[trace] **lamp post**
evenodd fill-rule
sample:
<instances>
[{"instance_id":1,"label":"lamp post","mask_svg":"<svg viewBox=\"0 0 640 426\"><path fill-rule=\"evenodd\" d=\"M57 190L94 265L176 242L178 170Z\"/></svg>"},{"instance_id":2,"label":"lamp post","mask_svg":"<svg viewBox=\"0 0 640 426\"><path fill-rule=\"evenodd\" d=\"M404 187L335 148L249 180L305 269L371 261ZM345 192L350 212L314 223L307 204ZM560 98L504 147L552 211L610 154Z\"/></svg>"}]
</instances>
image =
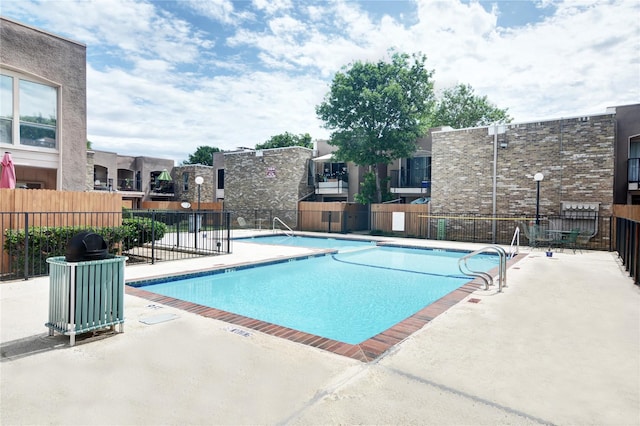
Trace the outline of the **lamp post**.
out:
<instances>
[{"instance_id":1,"label":"lamp post","mask_svg":"<svg viewBox=\"0 0 640 426\"><path fill-rule=\"evenodd\" d=\"M195 178L195 182L197 186L198 200L197 212L194 218L194 246L197 250L197 245L198 237L200 229L200 212L201 190L201 186L204 180L200 175Z\"/></svg>"},{"instance_id":2,"label":"lamp post","mask_svg":"<svg viewBox=\"0 0 640 426\"><path fill-rule=\"evenodd\" d=\"M536 199L536 225L539 225L539 215L540 193L540 182L544 179L544 175L541 173L536 173L534 176L534 180L536 183L537 190Z\"/></svg>"},{"instance_id":3,"label":"lamp post","mask_svg":"<svg viewBox=\"0 0 640 426\"><path fill-rule=\"evenodd\" d=\"M200 176L198 176L195 178L195 182L197 186L198 192L198 205L197 209L199 212L200 208L200 203L201 187L202 183L203 185L204 179Z\"/></svg>"}]
</instances>

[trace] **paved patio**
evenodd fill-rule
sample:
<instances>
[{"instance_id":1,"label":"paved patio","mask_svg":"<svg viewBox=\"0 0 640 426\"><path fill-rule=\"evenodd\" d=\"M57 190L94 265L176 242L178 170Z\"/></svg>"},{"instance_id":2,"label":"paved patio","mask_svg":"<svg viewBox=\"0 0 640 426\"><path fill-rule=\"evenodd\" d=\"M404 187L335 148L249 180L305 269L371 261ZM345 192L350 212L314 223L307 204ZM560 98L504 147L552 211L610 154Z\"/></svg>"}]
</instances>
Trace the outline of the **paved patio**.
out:
<instances>
[{"instance_id":1,"label":"paved patio","mask_svg":"<svg viewBox=\"0 0 640 426\"><path fill-rule=\"evenodd\" d=\"M5 425L32 424L124 425L195 424L476 424L640 425L640 288L632 283L613 252L555 253L550 259L541 251L534 251L508 270L508 287L501 293L480 290L469 296L481 301L473 304L464 299L371 364L250 330L240 330L223 322L126 295L124 334L100 333L68 347L68 336L49 337L44 326L48 313L48 277L0 284L0 424ZM310 249L267 247L235 242L232 255L126 267L127 280L195 270L302 253ZM474 249L479 246L437 241L406 240L413 244ZM161 313L174 314L177 319L150 325L140 322Z\"/></svg>"}]
</instances>

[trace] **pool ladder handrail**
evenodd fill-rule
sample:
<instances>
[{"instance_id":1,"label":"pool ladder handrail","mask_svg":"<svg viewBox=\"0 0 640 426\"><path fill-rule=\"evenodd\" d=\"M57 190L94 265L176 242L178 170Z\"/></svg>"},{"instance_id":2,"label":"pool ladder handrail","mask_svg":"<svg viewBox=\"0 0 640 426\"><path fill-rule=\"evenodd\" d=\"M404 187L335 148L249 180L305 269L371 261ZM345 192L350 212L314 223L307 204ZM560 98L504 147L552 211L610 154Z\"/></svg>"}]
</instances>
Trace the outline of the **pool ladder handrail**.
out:
<instances>
[{"instance_id":1,"label":"pool ladder handrail","mask_svg":"<svg viewBox=\"0 0 640 426\"><path fill-rule=\"evenodd\" d=\"M511 259L516 255L519 254L520 238L520 227L516 226L511 242L508 255L508 258Z\"/></svg>"},{"instance_id":2,"label":"pool ladder handrail","mask_svg":"<svg viewBox=\"0 0 640 426\"><path fill-rule=\"evenodd\" d=\"M499 259L499 269L498 274L499 292L502 292L502 288L507 287L506 280L506 271L507 253L503 248L497 245L493 245L479 249L464 256L459 259L458 264L460 272L466 275L482 279L485 283L485 290L488 290L490 285L493 285L493 278L489 273L482 271L476 271L469 268L467 261L473 256L490 251L494 251L498 253Z\"/></svg>"},{"instance_id":3,"label":"pool ladder handrail","mask_svg":"<svg viewBox=\"0 0 640 426\"><path fill-rule=\"evenodd\" d=\"M274 217L272 223L272 229L275 234L276 230L276 222L278 222L284 226L284 227L290 231L290 233L285 232L284 230L285 235L289 236L290 237L294 236L294 231L285 223L280 219L278 217ZM277 229L280 230L280 228Z\"/></svg>"}]
</instances>

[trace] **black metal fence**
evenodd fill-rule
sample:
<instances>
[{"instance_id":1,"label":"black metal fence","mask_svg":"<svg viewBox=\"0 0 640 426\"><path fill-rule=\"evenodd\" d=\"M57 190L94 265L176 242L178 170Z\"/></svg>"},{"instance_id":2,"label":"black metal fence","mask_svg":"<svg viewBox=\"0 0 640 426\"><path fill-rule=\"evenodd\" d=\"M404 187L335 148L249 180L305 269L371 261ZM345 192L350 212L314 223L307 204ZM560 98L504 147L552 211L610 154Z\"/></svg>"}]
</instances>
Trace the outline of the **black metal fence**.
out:
<instances>
[{"instance_id":1,"label":"black metal fence","mask_svg":"<svg viewBox=\"0 0 640 426\"><path fill-rule=\"evenodd\" d=\"M128 256L128 263L151 263L230 253L232 249L230 213L217 211L185 212L181 211L134 210L125 212L45 212L0 213L0 222L2 229L0 236L0 281L47 275L49 271L46 259L50 257L63 256L70 239L79 232L90 231L101 235L108 244L108 253Z\"/></svg>"},{"instance_id":2,"label":"black metal fence","mask_svg":"<svg viewBox=\"0 0 640 426\"><path fill-rule=\"evenodd\" d=\"M615 220L615 251L617 251L622 261L625 268L633 279L636 285L640 285L640 223L630 219L616 217Z\"/></svg>"},{"instance_id":3,"label":"black metal fence","mask_svg":"<svg viewBox=\"0 0 640 426\"><path fill-rule=\"evenodd\" d=\"M267 229L273 229L274 225L274 219L277 218L290 228L295 230L298 229L298 214L297 210L274 209L240 209L229 212L231 228ZM277 219L275 223L276 228L283 229L284 227Z\"/></svg>"},{"instance_id":4,"label":"black metal fence","mask_svg":"<svg viewBox=\"0 0 640 426\"><path fill-rule=\"evenodd\" d=\"M86 230L98 233L108 242L110 253L127 255L129 263L152 263L228 253L232 252L231 228L272 229L275 224L278 229L311 230L305 228L305 215L318 215L317 211L310 212L292 210L253 209L224 212L218 211L189 211L137 210L107 213L86 212L52 213L0 213L1 235L0 280L18 279L49 274L46 258L64 255L67 243L77 233ZM532 218L514 217L485 217L478 215L461 215L431 214L404 212L400 222L391 212L373 212L357 229L343 226L331 227L331 222L327 222L327 232L357 232L404 237L467 242L510 244L516 228L520 228L520 245L530 245L526 230L534 223ZM640 266L637 232L633 230L636 222L620 222L614 244L613 217L572 218L558 217L540 217L540 229L569 231L577 228L588 237L581 245L583 249L618 250L635 277ZM371 224L389 223L382 228L371 229ZM342 223L348 224L351 215L347 212Z\"/></svg>"},{"instance_id":5,"label":"black metal fence","mask_svg":"<svg viewBox=\"0 0 640 426\"><path fill-rule=\"evenodd\" d=\"M494 244L510 244L513 238L517 228L519 228L520 245L530 245L528 230L536 220L532 218L519 216L503 217L492 217L470 214L465 215L455 214L429 214L405 212L402 226L395 228L374 230L378 233L406 237L466 242L472 242ZM570 231L577 228L585 237L581 249L612 250L611 234L612 230L612 217L573 218L558 216L550 216L540 218L539 228L544 231ZM392 212L372 212L371 223L393 223Z\"/></svg>"}]
</instances>

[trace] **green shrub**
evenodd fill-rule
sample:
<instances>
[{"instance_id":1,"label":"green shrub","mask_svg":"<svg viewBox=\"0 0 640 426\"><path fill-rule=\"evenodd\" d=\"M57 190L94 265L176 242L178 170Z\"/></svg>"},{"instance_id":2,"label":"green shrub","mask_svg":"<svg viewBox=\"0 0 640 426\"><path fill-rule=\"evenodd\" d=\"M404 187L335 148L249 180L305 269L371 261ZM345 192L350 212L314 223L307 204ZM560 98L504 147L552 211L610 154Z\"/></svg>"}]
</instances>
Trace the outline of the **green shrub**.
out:
<instances>
[{"instance_id":1,"label":"green shrub","mask_svg":"<svg viewBox=\"0 0 640 426\"><path fill-rule=\"evenodd\" d=\"M84 231L96 233L106 241L108 252L112 254L118 254L119 250L125 251L137 246L141 246L152 241L152 235L157 240L162 238L166 234L167 227L164 223L145 218L123 219L123 226L98 228L88 227L32 227L28 228L29 275L41 275L47 273L46 259L50 257L65 256L66 247L70 239L77 234ZM25 233L24 229L17 230L13 229L8 229L4 231L5 237L3 250L9 254L13 272L18 276L23 276L25 268Z\"/></svg>"},{"instance_id":2,"label":"green shrub","mask_svg":"<svg viewBox=\"0 0 640 426\"><path fill-rule=\"evenodd\" d=\"M126 230L122 227L89 228L83 227L29 227L28 232L29 271L31 275L45 274L47 270L46 258L61 256L65 254L68 241L77 234L84 231L93 232L102 236L107 243L109 253L117 254L117 244L121 242ZM25 230L6 229L3 250L10 255L14 271L20 276L24 275L25 263L25 253L27 248L25 244Z\"/></svg>"},{"instance_id":3,"label":"green shrub","mask_svg":"<svg viewBox=\"0 0 640 426\"><path fill-rule=\"evenodd\" d=\"M156 240L162 239L167 230L167 226L164 222L154 221L152 219L139 217L135 219L123 219L123 227L125 230L125 234L123 240L123 250L128 250L133 247L138 247L143 245L152 241L154 236Z\"/></svg>"}]
</instances>

